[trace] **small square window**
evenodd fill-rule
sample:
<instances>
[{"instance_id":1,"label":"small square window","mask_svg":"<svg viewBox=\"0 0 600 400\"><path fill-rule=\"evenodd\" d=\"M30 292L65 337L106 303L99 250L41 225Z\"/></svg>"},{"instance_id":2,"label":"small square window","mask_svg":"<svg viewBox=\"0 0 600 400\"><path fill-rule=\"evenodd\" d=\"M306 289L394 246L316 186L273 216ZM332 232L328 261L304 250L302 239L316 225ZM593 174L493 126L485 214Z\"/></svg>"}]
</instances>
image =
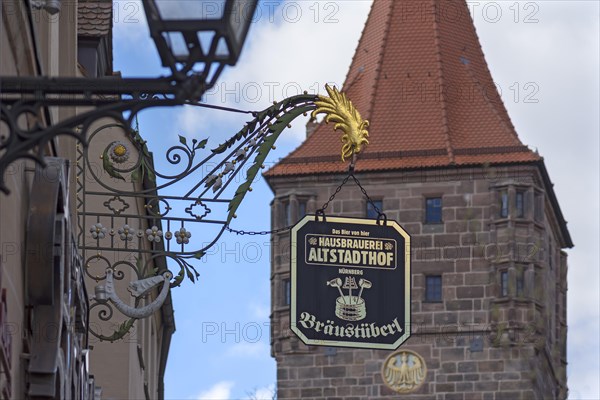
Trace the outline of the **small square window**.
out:
<instances>
[{"instance_id":1,"label":"small square window","mask_svg":"<svg viewBox=\"0 0 600 400\"><path fill-rule=\"evenodd\" d=\"M371 202L367 202L366 214L366 218L371 219L377 219L379 215L378 211L374 208L376 207L381 213L383 210L383 204L382 200L373 200L372 205Z\"/></svg>"},{"instance_id":2,"label":"small square window","mask_svg":"<svg viewBox=\"0 0 600 400\"><path fill-rule=\"evenodd\" d=\"M517 191L516 194L516 217L519 218L523 218L525 215L525 192L523 191Z\"/></svg>"},{"instance_id":3,"label":"small square window","mask_svg":"<svg viewBox=\"0 0 600 400\"><path fill-rule=\"evenodd\" d=\"M291 282L289 278L285 279L283 279L283 305L288 307L291 303Z\"/></svg>"},{"instance_id":4,"label":"small square window","mask_svg":"<svg viewBox=\"0 0 600 400\"><path fill-rule=\"evenodd\" d=\"M442 197L436 197L432 198L426 198L426 204L425 223L430 224L435 224L442 223Z\"/></svg>"},{"instance_id":5,"label":"small square window","mask_svg":"<svg viewBox=\"0 0 600 400\"><path fill-rule=\"evenodd\" d=\"M433 275L431 276L426 276L426 281L425 302L442 302L442 279L441 275Z\"/></svg>"},{"instance_id":6,"label":"small square window","mask_svg":"<svg viewBox=\"0 0 600 400\"><path fill-rule=\"evenodd\" d=\"M500 195L500 217L505 218L509 217L508 216L508 192L506 191L502 191Z\"/></svg>"},{"instance_id":7,"label":"small square window","mask_svg":"<svg viewBox=\"0 0 600 400\"><path fill-rule=\"evenodd\" d=\"M306 201L300 200L298 204L298 221L306 215L307 203Z\"/></svg>"},{"instance_id":8,"label":"small square window","mask_svg":"<svg viewBox=\"0 0 600 400\"><path fill-rule=\"evenodd\" d=\"M502 271L501 274L501 296L505 297L508 296L508 271Z\"/></svg>"}]
</instances>

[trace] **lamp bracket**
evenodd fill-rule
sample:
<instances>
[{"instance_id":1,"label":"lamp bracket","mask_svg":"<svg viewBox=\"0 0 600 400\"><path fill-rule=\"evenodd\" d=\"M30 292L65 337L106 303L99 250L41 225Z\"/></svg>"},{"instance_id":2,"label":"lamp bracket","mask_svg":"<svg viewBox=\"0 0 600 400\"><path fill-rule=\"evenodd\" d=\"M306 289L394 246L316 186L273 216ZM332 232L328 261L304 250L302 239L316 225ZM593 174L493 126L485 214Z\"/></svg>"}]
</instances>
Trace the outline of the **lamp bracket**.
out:
<instances>
[{"instance_id":1,"label":"lamp bracket","mask_svg":"<svg viewBox=\"0 0 600 400\"><path fill-rule=\"evenodd\" d=\"M143 109L154 107L176 106L199 101L205 90L205 85L197 75L190 75L182 82L178 82L171 78L146 79L142 78L129 78L125 79L107 78L15 77L0 77L0 190L8 195L9 191L4 180L9 165L18 159L33 159L37 164L44 165L43 156L52 140L59 135L71 135L87 147L86 132L91 125L106 117L114 117L124 121L127 126L131 126L132 117ZM62 107L94 107L90 110L83 112L53 124L48 109ZM126 122L123 117L124 112L131 116Z\"/></svg>"}]
</instances>

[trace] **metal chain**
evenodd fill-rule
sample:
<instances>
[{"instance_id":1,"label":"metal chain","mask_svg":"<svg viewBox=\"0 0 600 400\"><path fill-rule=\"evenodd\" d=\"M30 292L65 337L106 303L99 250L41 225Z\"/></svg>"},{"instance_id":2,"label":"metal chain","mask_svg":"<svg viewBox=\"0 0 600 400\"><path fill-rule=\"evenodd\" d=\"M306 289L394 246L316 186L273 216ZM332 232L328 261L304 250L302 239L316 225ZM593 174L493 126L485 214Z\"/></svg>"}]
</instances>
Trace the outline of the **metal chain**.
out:
<instances>
[{"instance_id":1,"label":"metal chain","mask_svg":"<svg viewBox=\"0 0 600 400\"><path fill-rule=\"evenodd\" d=\"M329 205L330 202L333 201L336 196L341 190L348 181L351 176L355 183L358 186L368 202L378 214L377 220L379 224L379 222L382 217L386 225L387 223L387 218L386 214L381 211L375 204L368 194L365 188L361 184L354 174L354 169L351 164L348 175L336 189L329 199L322 207L317 213L322 215L324 218L325 214L325 211Z\"/></svg>"},{"instance_id":2,"label":"metal chain","mask_svg":"<svg viewBox=\"0 0 600 400\"><path fill-rule=\"evenodd\" d=\"M353 173L351 175L354 181L360 189L367 200L378 214L378 217L384 216L385 218L385 213L382 212L375 204L366 191L366 189L361 185L359 180L355 177Z\"/></svg>"},{"instance_id":3,"label":"metal chain","mask_svg":"<svg viewBox=\"0 0 600 400\"><path fill-rule=\"evenodd\" d=\"M348 181L352 176L352 178L363 194L368 202L378 214L378 222L382 217L386 223L387 221L387 216L375 204L368 194L366 190L355 176L352 169L335 191L317 212L317 214L325 215L325 211L328 207L330 202L334 200L337 194L341 191L343 187ZM266 235L284 232L291 230L294 226L292 225L281 228L267 231L249 231L233 229L226 225L226 230L237 235L247 235L251 236L260 235Z\"/></svg>"},{"instance_id":4,"label":"metal chain","mask_svg":"<svg viewBox=\"0 0 600 400\"><path fill-rule=\"evenodd\" d=\"M328 208L330 202L333 201L336 196L341 190L343 186L347 183L349 179L354 174L350 173L349 174L336 189L334 193L332 194L327 202L326 201L320 210L324 215L324 211Z\"/></svg>"},{"instance_id":5,"label":"metal chain","mask_svg":"<svg viewBox=\"0 0 600 400\"><path fill-rule=\"evenodd\" d=\"M233 229L228 226L227 225L226 230L229 232L234 233L237 235L247 235L251 236L260 235L268 235L270 234L284 232L290 230L294 226L292 225L273 230L265 231L251 231L239 230Z\"/></svg>"}]
</instances>

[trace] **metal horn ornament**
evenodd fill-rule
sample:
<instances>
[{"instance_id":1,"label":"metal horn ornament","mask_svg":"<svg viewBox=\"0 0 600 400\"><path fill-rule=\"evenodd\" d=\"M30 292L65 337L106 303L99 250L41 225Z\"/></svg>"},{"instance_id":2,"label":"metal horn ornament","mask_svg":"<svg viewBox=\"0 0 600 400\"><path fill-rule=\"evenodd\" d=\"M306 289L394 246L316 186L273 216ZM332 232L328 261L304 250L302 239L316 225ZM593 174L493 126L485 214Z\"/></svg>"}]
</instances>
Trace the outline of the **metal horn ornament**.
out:
<instances>
[{"instance_id":1,"label":"metal horn ornament","mask_svg":"<svg viewBox=\"0 0 600 400\"><path fill-rule=\"evenodd\" d=\"M139 319L148 317L158 310L164 302L167 296L170 285L170 281L173 276L171 272L166 271L161 275L135 281L130 283L128 289L134 297L138 297L142 296L159 284L163 283L160 293L151 303L145 306L138 308L127 305L120 299L116 293L114 285L113 268L107 268L106 273L106 281L105 285L98 285L96 288L96 300L100 302L107 301L111 301L118 310L125 315L131 318Z\"/></svg>"}]
</instances>

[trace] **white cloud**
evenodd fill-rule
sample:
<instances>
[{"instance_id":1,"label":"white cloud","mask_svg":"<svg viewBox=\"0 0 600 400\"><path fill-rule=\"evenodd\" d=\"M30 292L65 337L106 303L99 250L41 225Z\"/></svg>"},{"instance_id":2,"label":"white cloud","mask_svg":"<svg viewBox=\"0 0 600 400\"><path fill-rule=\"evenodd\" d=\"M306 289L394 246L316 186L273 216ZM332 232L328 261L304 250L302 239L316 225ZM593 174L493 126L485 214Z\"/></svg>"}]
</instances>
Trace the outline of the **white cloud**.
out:
<instances>
[{"instance_id":1,"label":"white cloud","mask_svg":"<svg viewBox=\"0 0 600 400\"><path fill-rule=\"evenodd\" d=\"M201 127L205 127L209 121L206 115L196 107L190 106L185 106L180 109L178 116L178 125L181 131L180 133L189 138L196 137L195 132Z\"/></svg>"},{"instance_id":2,"label":"white cloud","mask_svg":"<svg viewBox=\"0 0 600 400\"><path fill-rule=\"evenodd\" d=\"M240 59L234 68L227 68L215 86L204 95L204 102L248 110L261 110L269 106L274 100L278 100L307 91L312 94L323 90L326 82L342 84L372 1L354 1L341 3L329 2L292 2L293 6L283 6L262 14L257 22L253 24ZM210 119L203 116L204 110L184 109L178 114L177 125L189 130L198 124L209 124L214 127L222 125L231 118L231 113L214 114ZM295 141L304 138L304 129L293 129L282 138L293 136Z\"/></svg>"},{"instance_id":3,"label":"white cloud","mask_svg":"<svg viewBox=\"0 0 600 400\"><path fill-rule=\"evenodd\" d=\"M599 168L598 109L599 65L598 2L567 2L505 3L491 2L503 7L503 19L498 23L487 23L477 14L475 20L477 29L488 64L495 80L504 89L503 99L521 140L527 144L540 150L555 186L555 190L576 248L567 250L569 257L568 290L568 382L570 399L600 399L598 376L600 372L600 346L597 339L600 334L600 319L598 282L600 278L597 245L600 239L597 223L590 223L598 220L598 197ZM524 102L524 85L530 82L537 84L536 103ZM523 17L528 14L521 13L519 22L515 22L514 7L522 7L521 11L536 12L537 23L523 23ZM521 99L515 99L515 88L521 88Z\"/></svg>"},{"instance_id":4,"label":"white cloud","mask_svg":"<svg viewBox=\"0 0 600 400\"><path fill-rule=\"evenodd\" d=\"M196 398L198 400L227 400L231 399L231 391L235 383L231 381L220 381L207 390L200 393Z\"/></svg>"}]
</instances>

